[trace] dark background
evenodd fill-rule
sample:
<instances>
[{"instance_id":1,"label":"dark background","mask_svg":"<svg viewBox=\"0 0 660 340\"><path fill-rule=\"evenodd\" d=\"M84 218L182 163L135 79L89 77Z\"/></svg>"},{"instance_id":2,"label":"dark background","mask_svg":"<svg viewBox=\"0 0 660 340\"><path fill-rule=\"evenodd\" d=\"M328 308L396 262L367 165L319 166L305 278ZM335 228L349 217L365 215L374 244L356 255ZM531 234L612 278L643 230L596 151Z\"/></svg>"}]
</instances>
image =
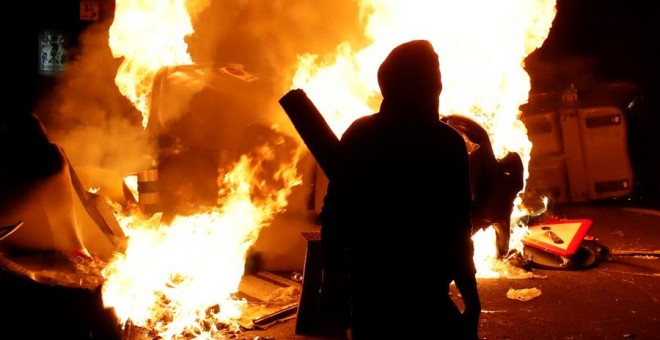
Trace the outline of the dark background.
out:
<instances>
[{"instance_id":1,"label":"dark background","mask_svg":"<svg viewBox=\"0 0 660 340\"><path fill-rule=\"evenodd\" d=\"M612 81L627 80L633 81L650 91L657 91L660 78L659 60L660 42L657 32L660 32L660 16L651 3L639 0L557 0L557 14L549 35L543 46L529 57L527 62L535 65L530 70L533 80L533 90L546 90L566 85L567 82L581 83L590 80Z\"/></svg>"},{"instance_id":2,"label":"dark background","mask_svg":"<svg viewBox=\"0 0 660 340\"><path fill-rule=\"evenodd\" d=\"M658 134L660 107L660 13L648 2L637 0L557 0L557 17L543 46L527 58L526 67L532 80L532 93L561 91L574 84L584 99L591 93L599 93L598 89L607 87L621 91L603 91L614 97L625 113L628 126L628 147L636 184L632 195L624 200L657 208L660 195L660 138Z\"/></svg>"},{"instance_id":3,"label":"dark background","mask_svg":"<svg viewBox=\"0 0 660 340\"><path fill-rule=\"evenodd\" d=\"M525 64L532 81L532 93L538 93L562 91L573 83L580 91L586 92L603 84L622 83L633 84L633 90L625 95L629 105L626 109L629 132L629 149L637 183L631 199L654 205L660 198L660 139L656 130L660 125L659 110L660 86L660 16L652 1L638 0L557 0L557 14L549 35L542 47L528 57ZM93 22L81 21L79 17L79 1L75 0L15 2L2 10L2 45L0 55L0 84L1 116L29 113L33 111L38 99L51 90L55 83L55 77L39 75L38 70L38 53L37 38L39 30L53 27L71 32L69 55L75 59L78 43L77 37ZM101 21L113 13L114 0L98 0L101 6Z\"/></svg>"}]
</instances>

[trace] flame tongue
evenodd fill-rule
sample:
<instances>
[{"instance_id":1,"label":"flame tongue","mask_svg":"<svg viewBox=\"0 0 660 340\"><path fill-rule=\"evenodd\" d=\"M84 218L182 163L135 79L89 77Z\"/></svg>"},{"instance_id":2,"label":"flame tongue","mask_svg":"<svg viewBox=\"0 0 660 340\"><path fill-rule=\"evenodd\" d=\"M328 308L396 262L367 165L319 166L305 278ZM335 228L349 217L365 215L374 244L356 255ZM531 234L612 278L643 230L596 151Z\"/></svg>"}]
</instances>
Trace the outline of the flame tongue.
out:
<instances>
[{"instance_id":1,"label":"flame tongue","mask_svg":"<svg viewBox=\"0 0 660 340\"><path fill-rule=\"evenodd\" d=\"M115 17L110 30L109 44L114 57L123 59L116 76L115 82L122 94L129 99L142 114L143 118L142 122L143 128L148 124L150 105L149 99L155 74L163 66L186 64L192 63L184 38L193 32L191 20L186 8L186 0L145 0L141 1L123 0L116 0Z\"/></svg>"}]
</instances>

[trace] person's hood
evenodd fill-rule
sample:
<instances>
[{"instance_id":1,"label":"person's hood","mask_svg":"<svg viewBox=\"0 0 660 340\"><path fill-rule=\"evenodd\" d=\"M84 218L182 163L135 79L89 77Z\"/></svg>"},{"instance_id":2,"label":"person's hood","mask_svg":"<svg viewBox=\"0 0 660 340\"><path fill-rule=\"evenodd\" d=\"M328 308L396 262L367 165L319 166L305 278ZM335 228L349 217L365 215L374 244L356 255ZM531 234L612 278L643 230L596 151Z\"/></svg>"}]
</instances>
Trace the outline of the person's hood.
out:
<instances>
[{"instance_id":1,"label":"person's hood","mask_svg":"<svg viewBox=\"0 0 660 340\"><path fill-rule=\"evenodd\" d=\"M415 116L415 111L426 116L430 110L437 120L439 95L442 89L441 77L438 56L430 42L426 40L414 40L402 44L393 49L380 66L378 72L378 81L383 99L381 112L410 116Z\"/></svg>"}]
</instances>

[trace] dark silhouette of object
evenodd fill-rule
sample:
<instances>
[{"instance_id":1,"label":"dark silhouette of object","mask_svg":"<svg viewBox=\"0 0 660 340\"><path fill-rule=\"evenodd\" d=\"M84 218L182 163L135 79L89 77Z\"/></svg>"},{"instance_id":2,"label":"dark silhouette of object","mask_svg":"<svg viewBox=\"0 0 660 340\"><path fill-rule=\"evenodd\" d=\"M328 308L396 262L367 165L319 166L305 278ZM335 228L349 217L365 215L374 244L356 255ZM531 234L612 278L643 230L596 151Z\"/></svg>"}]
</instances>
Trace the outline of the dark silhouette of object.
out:
<instances>
[{"instance_id":1,"label":"dark silhouette of object","mask_svg":"<svg viewBox=\"0 0 660 340\"><path fill-rule=\"evenodd\" d=\"M63 167L65 161L61 158L57 145L51 143L46 134L43 124L34 114L17 114L0 117L0 153L4 159L0 167L0 190L12 188L21 185L55 174Z\"/></svg>"},{"instance_id":2,"label":"dark silhouette of object","mask_svg":"<svg viewBox=\"0 0 660 340\"><path fill-rule=\"evenodd\" d=\"M473 145L470 155L470 162L473 208L473 214L472 221L474 230L484 229L493 226L496 232L498 253L500 257L507 255L511 228L510 218L514 207L513 205L515 198L524 186L524 166L518 153L510 152L503 158L499 160L495 157L487 131L475 121L465 116L452 115L443 117L441 120L458 130L464 137L469 145Z\"/></svg>"},{"instance_id":3,"label":"dark silhouette of object","mask_svg":"<svg viewBox=\"0 0 660 340\"><path fill-rule=\"evenodd\" d=\"M330 315L336 315L348 309L342 294L350 292L350 322L351 331L354 339L437 337L452 339L476 338L481 307L477 289L473 259L470 174L468 153L464 139L457 131L439 119L439 97L442 87L438 57L429 41L414 40L394 48L379 68L378 79L383 97L380 112L355 120L342 136L339 146L342 164L340 175L331 178L320 217L322 224L323 280L320 307ZM462 314L449 295L449 286L452 281L456 283L466 307Z\"/></svg>"},{"instance_id":4,"label":"dark silhouette of object","mask_svg":"<svg viewBox=\"0 0 660 340\"><path fill-rule=\"evenodd\" d=\"M0 323L5 334L25 334L21 337L39 339L121 339L121 330L114 311L103 306L100 286L88 287L92 275L80 276L79 286L74 280L76 273L71 271L74 267L85 263L71 260L68 254L78 249L78 243L69 243L71 234L86 241L101 235L108 239L99 238L84 244L94 254L101 253L108 257L114 241L119 241L119 226L111 223L111 219L101 221L108 211L105 200L101 200L93 193L75 191L82 188L62 148L49 139L44 126L35 114L9 112L0 118L0 182L0 272L0 290L6 294L2 302L3 311ZM74 208L73 200L80 200L80 210ZM102 229L111 225L113 230ZM11 219L15 214L19 218ZM58 235L64 238L52 237Z\"/></svg>"}]
</instances>

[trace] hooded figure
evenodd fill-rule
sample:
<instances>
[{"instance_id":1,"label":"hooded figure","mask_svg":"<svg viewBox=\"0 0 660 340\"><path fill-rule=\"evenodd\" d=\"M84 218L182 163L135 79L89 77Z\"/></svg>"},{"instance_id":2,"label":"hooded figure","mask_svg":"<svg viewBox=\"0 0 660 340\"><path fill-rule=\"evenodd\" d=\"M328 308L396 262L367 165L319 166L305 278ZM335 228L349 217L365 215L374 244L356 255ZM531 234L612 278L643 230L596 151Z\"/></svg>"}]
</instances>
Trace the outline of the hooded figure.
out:
<instances>
[{"instance_id":1,"label":"hooded figure","mask_svg":"<svg viewBox=\"0 0 660 340\"><path fill-rule=\"evenodd\" d=\"M345 163L342 175L330 182L321 215L321 233L324 256L324 282L349 280L350 294L350 326L354 339L391 338L414 338L418 336L440 336L454 339L477 338L477 326L481 308L477 291L471 234L471 195L468 154L465 142L459 133L439 119L439 97L442 87L438 57L429 41L414 40L394 48L379 68L378 79L383 98L379 112L355 120L340 139L340 152ZM449 285L454 279L467 307L462 314L449 296ZM345 257L346 279L338 274Z\"/></svg>"},{"instance_id":2,"label":"hooded figure","mask_svg":"<svg viewBox=\"0 0 660 340\"><path fill-rule=\"evenodd\" d=\"M419 40L409 42L396 47L382 63L378 71L378 82L383 98L381 109L382 113L398 115L398 119L409 121L434 121L438 120L439 97L442 90L441 78L438 57L430 43L426 41Z\"/></svg>"}]
</instances>

